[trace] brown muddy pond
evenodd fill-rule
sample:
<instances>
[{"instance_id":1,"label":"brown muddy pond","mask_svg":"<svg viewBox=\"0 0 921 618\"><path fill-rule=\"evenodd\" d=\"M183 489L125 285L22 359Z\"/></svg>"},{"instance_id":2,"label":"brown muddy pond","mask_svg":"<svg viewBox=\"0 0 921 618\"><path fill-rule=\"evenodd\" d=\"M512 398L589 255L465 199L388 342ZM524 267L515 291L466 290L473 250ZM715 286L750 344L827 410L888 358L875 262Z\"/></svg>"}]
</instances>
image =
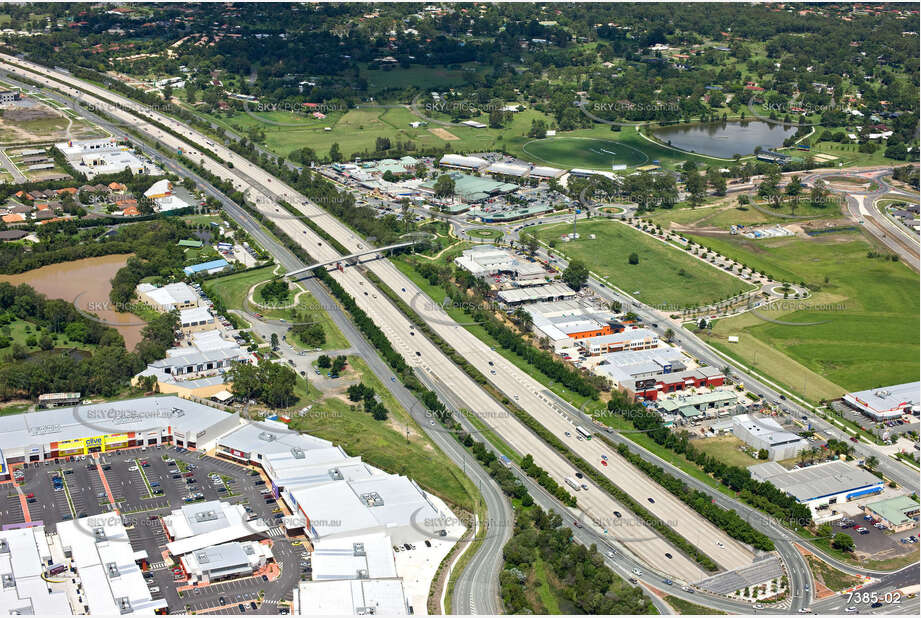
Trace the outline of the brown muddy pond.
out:
<instances>
[{"instance_id":1,"label":"brown muddy pond","mask_svg":"<svg viewBox=\"0 0 921 618\"><path fill-rule=\"evenodd\" d=\"M116 329L125 339L127 349L132 350L137 343L141 341L141 331L145 323L134 314L115 311L109 298L111 282L118 270L124 266L131 254L115 254L50 265L15 275L0 275L0 282L8 282L13 285L28 284L48 298L60 299L74 303L78 309L91 316Z\"/></svg>"}]
</instances>

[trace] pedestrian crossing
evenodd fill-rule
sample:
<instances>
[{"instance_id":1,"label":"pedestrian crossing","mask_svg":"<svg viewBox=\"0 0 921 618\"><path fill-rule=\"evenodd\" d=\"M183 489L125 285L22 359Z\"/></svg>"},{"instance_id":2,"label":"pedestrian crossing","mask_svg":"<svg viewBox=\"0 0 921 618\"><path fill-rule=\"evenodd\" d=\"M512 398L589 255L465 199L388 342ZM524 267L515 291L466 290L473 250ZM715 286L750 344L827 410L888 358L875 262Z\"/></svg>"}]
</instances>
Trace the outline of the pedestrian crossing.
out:
<instances>
[{"instance_id":1,"label":"pedestrian crossing","mask_svg":"<svg viewBox=\"0 0 921 618\"><path fill-rule=\"evenodd\" d=\"M270 537L276 537L285 536L285 532L281 528L276 526L269 529L267 532Z\"/></svg>"},{"instance_id":2,"label":"pedestrian crossing","mask_svg":"<svg viewBox=\"0 0 921 618\"><path fill-rule=\"evenodd\" d=\"M155 571L156 570L160 570L164 568L167 566L165 561L158 561L160 562L150 563L149 566L149 570Z\"/></svg>"}]
</instances>

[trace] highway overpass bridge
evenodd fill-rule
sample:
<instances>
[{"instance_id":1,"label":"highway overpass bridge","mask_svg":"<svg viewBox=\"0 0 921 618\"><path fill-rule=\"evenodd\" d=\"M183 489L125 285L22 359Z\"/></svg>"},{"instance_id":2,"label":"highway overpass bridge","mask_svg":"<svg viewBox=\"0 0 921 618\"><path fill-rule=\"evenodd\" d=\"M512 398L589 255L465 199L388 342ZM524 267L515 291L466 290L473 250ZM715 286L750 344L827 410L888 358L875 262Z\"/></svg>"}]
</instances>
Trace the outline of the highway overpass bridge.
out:
<instances>
[{"instance_id":1,"label":"highway overpass bridge","mask_svg":"<svg viewBox=\"0 0 921 618\"><path fill-rule=\"evenodd\" d=\"M415 245L417 241L414 240L376 248L363 251L340 257L336 259L315 263L300 269L283 274L285 278L291 278L311 271L320 267L344 265L363 256L386 252L386 251Z\"/></svg>"}]
</instances>

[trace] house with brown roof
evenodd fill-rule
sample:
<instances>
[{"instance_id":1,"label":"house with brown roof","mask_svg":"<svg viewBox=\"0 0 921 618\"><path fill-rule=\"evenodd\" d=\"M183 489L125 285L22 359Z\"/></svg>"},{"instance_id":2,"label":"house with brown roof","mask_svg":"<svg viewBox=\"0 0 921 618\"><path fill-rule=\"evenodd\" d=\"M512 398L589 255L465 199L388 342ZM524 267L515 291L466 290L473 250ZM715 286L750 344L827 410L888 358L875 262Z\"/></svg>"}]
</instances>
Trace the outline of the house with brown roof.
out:
<instances>
[{"instance_id":1,"label":"house with brown roof","mask_svg":"<svg viewBox=\"0 0 921 618\"><path fill-rule=\"evenodd\" d=\"M122 211L122 216L138 216L141 214L136 206L129 206Z\"/></svg>"},{"instance_id":2,"label":"house with brown roof","mask_svg":"<svg viewBox=\"0 0 921 618\"><path fill-rule=\"evenodd\" d=\"M69 188L63 188L56 191L58 195L62 195L66 193L68 193L71 195L75 195L78 193L78 189L71 187L67 187Z\"/></svg>"},{"instance_id":3,"label":"house with brown roof","mask_svg":"<svg viewBox=\"0 0 921 618\"><path fill-rule=\"evenodd\" d=\"M24 215L17 213L12 213L2 216L2 221L8 225L24 225L26 221Z\"/></svg>"},{"instance_id":4,"label":"house with brown roof","mask_svg":"<svg viewBox=\"0 0 921 618\"><path fill-rule=\"evenodd\" d=\"M113 182L108 185L109 189L113 192L119 193L123 193L127 191L126 185L117 182Z\"/></svg>"}]
</instances>

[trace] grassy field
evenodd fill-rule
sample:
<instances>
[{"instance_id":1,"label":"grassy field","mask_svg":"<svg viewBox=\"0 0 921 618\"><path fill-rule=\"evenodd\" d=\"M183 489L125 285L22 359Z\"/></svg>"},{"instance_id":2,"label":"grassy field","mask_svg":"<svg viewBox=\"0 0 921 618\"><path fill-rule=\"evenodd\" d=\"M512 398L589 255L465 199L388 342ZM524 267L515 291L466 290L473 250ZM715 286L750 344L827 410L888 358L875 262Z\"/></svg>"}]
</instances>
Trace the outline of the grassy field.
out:
<instances>
[{"instance_id":1,"label":"grassy field","mask_svg":"<svg viewBox=\"0 0 921 618\"><path fill-rule=\"evenodd\" d=\"M745 467L759 463L760 462L738 449L744 443L740 439L734 436L728 435L726 436L718 436L710 438L695 440L693 443L695 447L729 465Z\"/></svg>"},{"instance_id":2,"label":"grassy field","mask_svg":"<svg viewBox=\"0 0 921 618\"><path fill-rule=\"evenodd\" d=\"M758 313L771 319L789 322L821 322L805 326L778 324L749 314L716 322L711 336L714 346L801 393L805 384L806 397L813 400L838 396L843 392L917 380L919 344L917 317L919 312L918 275L900 263L868 258L867 253L871 246L858 232L838 232L807 239L794 237L756 241L738 237L722 239L692 237L696 240L778 279L806 283L815 293L806 303L789 303L774 310L766 309ZM740 336L739 344L725 344L728 335Z\"/></svg>"},{"instance_id":3,"label":"grassy field","mask_svg":"<svg viewBox=\"0 0 921 618\"><path fill-rule=\"evenodd\" d=\"M811 570L816 579L820 581L827 587L833 591L837 592L863 582L863 579L845 573L810 555L807 558Z\"/></svg>"},{"instance_id":4,"label":"grassy field","mask_svg":"<svg viewBox=\"0 0 921 618\"><path fill-rule=\"evenodd\" d=\"M613 165L621 164L631 167L642 165L650 161L649 157L643 150L634 147L623 141L617 141L610 139L562 136L529 141L522 146L522 151L531 158L549 164L568 168L573 167L610 170Z\"/></svg>"},{"instance_id":5,"label":"grassy field","mask_svg":"<svg viewBox=\"0 0 921 618\"><path fill-rule=\"evenodd\" d=\"M298 313L311 322L318 322L323 328L326 338L325 344L318 346L325 350L344 349L348 347L348 341L335 325L328 313L329 308L322 307L310 293L294 287L289 298L292 303L295 294L300 293L297 308L262 310L254 306L250 309L258 311L267 318L276 319L283 319L294 322ZM241 310L249 289L254 285L271 280L274 267L267 267L228 276L208 281L204 286L220 297L228 310ZM290 342L297 348L306 349L306 345L301 343L299 339L289 336ZM261 301L258 287L254 294L254 300Z\"/></svg>"},{"instance_id":6,"label":"grassy field","mask_svg":"<svg viewBox=\"0 0 921 618\"><path fill-rule=\"evenodd\" d=\"M751 205L739 205L734 197L722 199L712 205L692 209L688 207L656 210L643 216L664 228L673 223L684 226L715 228L729 230L732 225L753 226L795 223L794 220L769 214L775 212L786 215L808 216L814 219L834 218L841 216L841 209L832 205L822 208L801 204L792 211L788 204L775 211L765 204L760 204L762 211Z\"/></svg>"},{"instance_id":7,"label":"grassy field","mask_svg":"<svg viewBox=\"0 0 921 618\"><path fill-rule=\"evenodd\" d=\"M411 417L383 386L360 357L349 356L349 366L340 378L344 385L360 381L373 388L390 413L387 421L378 421L359 409L354 409L343 393L328 393L313 404L313 408L304 415L292 418L291 428L324 438L340 445L352 455L361 455L364 461L391 473L407 475L424 487L451 503L472 511L476 490L458 467L436 448Z\"/></svg>"},{"instance_id":8,"label":"grassy field","mask_svg":"<svg viewBox=\"0 0 921 618\"><path fill-rule=\"evenodd\" d=\"M597 274L608 279L613 284L647 304L655 306L668 305L676 310L686 306L694 306L725 298L753 288L750 285L701 262L679 249L670 247L659 241L616 221L596 219L579 224L580 239L564 243L558 242L555 250L564 252L567 257L582 260ZM571 229L571 224L561 223L533 228L533 233L543 242L548 243ZM639 257L639 265L629 265L628 256L635 251ZM596 239L588 238L593 233Z\"/></svg>"}]
</instances>

